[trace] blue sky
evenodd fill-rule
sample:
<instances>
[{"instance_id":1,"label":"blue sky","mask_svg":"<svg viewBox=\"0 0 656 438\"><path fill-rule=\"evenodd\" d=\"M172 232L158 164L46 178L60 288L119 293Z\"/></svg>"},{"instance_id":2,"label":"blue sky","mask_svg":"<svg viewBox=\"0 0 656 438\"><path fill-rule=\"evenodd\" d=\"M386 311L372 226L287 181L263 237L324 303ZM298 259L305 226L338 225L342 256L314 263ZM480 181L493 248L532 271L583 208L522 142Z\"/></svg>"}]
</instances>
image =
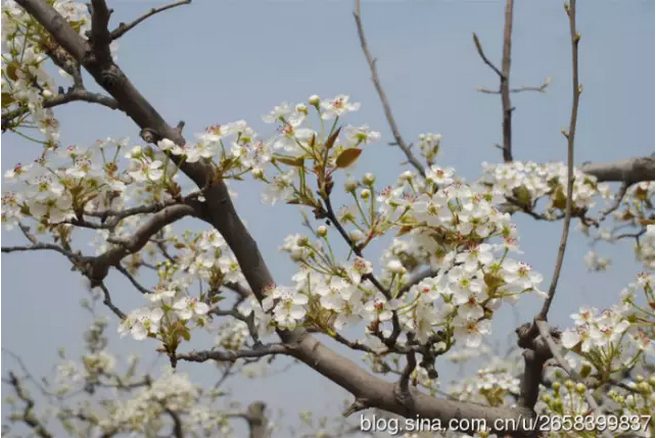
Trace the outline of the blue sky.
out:
<instances>
[{"instance_id":1,"label":"blue sky","mask_svg":"<svg viewBox=\"0 0 656 438\"><path fill-rule=\"evenodd\" d=\"M194 0L192 4L153 17L121 39L118 62L133 82L172 125L185 119L187 138L211 124L244 119L266 136L272 131L260 118L281 101L301 102L313 93L327 98L343 92L362 104L362 109L347 120L352 124L366 123L383 134L382 142L369 146L358 163L358 172L372 171L391 182L402 169L403 154L385 143L392 139L357 40L351 2L342 0L236 1ZM443 134L443 151L438 161L472 180L480 173L480 162L500 162L501 154L493 145L501 141L500 98L475 92L478 87L496 88L498 77L480 61L471 38L476 31L489 58L498 63L501 53L504 2L497 0L461 1L363 1L362 14L371 50L378 59L379 73L403 136L410 143L423 131ZM613 160L648 154L653 150L654 112L654 1L644 0L622 1L586 0L578 2L578 27L583 37L580 46L580 71L583 88L576 144L576 163ZM564 160L567 145L559 130L568 124L571 100L571 67L568 23L561 1L516 2L511 86L540 85L547 76L553 79L546 94L523 93L512 96L515 158L540 162ZM77 305L86 294L78 273L71 272L68 262L57 254L31 253L3 256L2 345L21 355L35 375L47 374L59 346L66 346L73 355L81 347L81 331L90 321ZM573 231L551 320L564 327L581 304L609 305L639 270L629 244L601 247L599 251L614 255L612 271L605 275L586 273L582 259L589 249L588 240ZM347 393L307 368L300 366L267 380L233 380L234 398L246 402L258 399L286 412L284 422L294 424L298 410L311 408L318 415L336 415ZM291 206L264 206L260 201L261 186L251 181L230 186L240 194L235 204L251 230L278 283L287 283L295 267L277 251L286 235L302 231L298 210ZM63 143L87 146L99 138L129 136L137 145L138 129L122 113L86 104L72 104L59 110ZM550 280L562 224L536 223L528 217L517 217L525 259ZM2 171L35 158L39 148L13 134L3 135ZM156 1L110 1L115 11L112 22L128 21L160 3ZM110 278L115 301L125 310L140 305L140 296L120 278ZM153 358L154 343L112 339L118 353L134 351ZM218 377L214 365L184 366L198 383L211 383ZM496 338L503 341L514 328L515 318L501 316L493 325ZM533 316L538 302L527 299L517 307L521 322ZM4 245L21 243L19 235L3 231ZM3 353L2 373L17 366ZM444 377L453 376L448 367L437 366ZM370 250L369 259L378 260L377 252ZM109 326L114 339L117 320ZM86 241L79 246L92 252Z\"/></svg>"}]
</instances>

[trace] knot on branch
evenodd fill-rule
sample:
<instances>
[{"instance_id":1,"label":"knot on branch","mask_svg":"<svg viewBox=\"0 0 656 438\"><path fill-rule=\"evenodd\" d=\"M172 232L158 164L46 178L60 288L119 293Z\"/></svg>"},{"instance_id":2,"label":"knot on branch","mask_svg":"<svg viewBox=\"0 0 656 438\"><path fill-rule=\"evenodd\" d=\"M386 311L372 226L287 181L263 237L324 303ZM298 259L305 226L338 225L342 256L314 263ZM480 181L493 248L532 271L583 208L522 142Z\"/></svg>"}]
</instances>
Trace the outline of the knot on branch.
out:
<instances>
[{"instance_id":1,"label":"knot on branch","mask_svg":"<svg viewBox=\"0 0 656 438\"><path fill-rule=\"evenodd\" d=\"M145 128L140 131L140 136L146 143L150 143L152 144L157 143L161 137L156 131L150 128Z\"/></svg>"},{"instance_id":2,"label":"knot on branch","mask_svg":"<svg viewBox=\"0 0 656 438\"><path fill-rule=\"evenodd\" d=\"M348 417L354 413L368 408L370 406L369 405L365 399L361 398L356 398L356 400L348 407L346 409L342 414L345 418Z\"/></svg>"},{"instance_id":3,"label":"knot on branch","mask_svg":"<svg viewBox=\"0 0 656 438\"><path fill-rule=\"evenodd\" d=\"M120 70L116 66L112 65L107 68L101 71L101 86L108 88L112 88L118 86L123 83L124 77Z\"/></svg>"}]
</instances>

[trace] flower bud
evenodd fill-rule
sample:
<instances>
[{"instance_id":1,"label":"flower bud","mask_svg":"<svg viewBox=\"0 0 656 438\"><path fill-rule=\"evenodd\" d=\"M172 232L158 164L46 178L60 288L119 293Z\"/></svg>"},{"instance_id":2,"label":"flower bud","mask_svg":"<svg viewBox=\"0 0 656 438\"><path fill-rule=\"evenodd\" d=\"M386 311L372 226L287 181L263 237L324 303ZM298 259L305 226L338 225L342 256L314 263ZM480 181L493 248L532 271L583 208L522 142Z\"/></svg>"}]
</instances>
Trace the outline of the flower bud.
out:
<instances>
[{"instance_id":1,"label":"flower bud","mask_svg":"<svg viewBox=\"0 0 656 438\"><path fill-rule=\"evenodd\" d=\"M49 90L45 89L47 90L43 90L42 94L44 98L49 98L53 96L53 93Z\"/></svg>"},{"instance_id":2,"label":"flower bud","mask_svg":"<svg viewBox=\"0 0 656 438\"><path fill-rule=\"evenodd\" d=\"M349 237L353 242L357 242L361 241L364 237L364 234L359 230L356 229L349 232Z\"/></svg>"},{"instance_id":3,"label":"flower bud","mask_svg":"<svg viewBox=\"0 0 656 438\"><path fill-rule=\"evenodd\" d=\"M304 104L297 104L295 108L296 112L302 113L307 115L308 111L308 109L306 105Z\"/></svg>"},{"instance_id":4,"label":"flower bud","mask_svg":"<svg viewBox=\"0 0 656 438\"><path fill-rule=\"evenodd\" d=\"M406 273L406 269L405 269L400 261L395 259L388 262L386 268L387 266L387 270L394 274L404 274Z\"/></svg>"},{"instance_id":5,"label":"flower bud","mask_svg":"<svg viewBox=\"0 0 656 438\"><path fill-rule=\"evenodd\" d=\"M413 180L415 175L414 175L412 171L406 171L401 174L400 179L408 181L412 181Z\"/></svg>"},{"instance_id":6,"label":"flower bud","mask_svg":"<svg viewBox=\"0 0 656 438\"><path fill-rule=\"evenodd\" d=\"M345 183L344 188L347 193L351 193L355 191L357 189L358 185L357 181L350 177L349 176Z\"/></svg>"},{"instance_id":7,"label":"flower bud","mask_svg":"<svg viewBox=\"0 0 656 438\"><path fill-rule=\"evenodd\" d=\"M317 235L320 237L324 237L326 236L328 231L327 227L322 225L323 226L319 226L317 230Z\"/></svg>"},{"instance_id":8,"label":"flower bud","mask_svg":"<svg viewBox=\"0 0 656 438\"><path fill-rule=\"evenodd\" d=\"M375 181L376 180L375 175L374 175L371 173L366 173L363 178L363 183L366 185L372 185Z\"/></svg>"},{"instance_id":9,"label":"flower bud","mask_svg":"<svg viewBox=\"0 0 656 438\"><path fill-rule=\"evenodd\" d=\"M649 393L652 389L652 388L645 380L638 385L638 390L641 392L645 393Z\"/></svg>"},{"instance_id":10,"label":"flower bud","mask_svg":"<svg viewBox=\"0 0 656 438\"><path fill-rule=\"evenodd\" d=\"M561 383L559 382L555 382L552 384L552 388L556 393L559 392L559 391L561 387Z\"/></svg>"},{"instance_id":11,"label":"flower bud","mask_svg":"<svg viewBox=\"0 0 656 438\"><path fill-rule=\"evenodd\" d=\"M313 95L309 97L308 102L311 105L318 108L318 107L320 103L320 97L317 95Z\"/></svg>"},{"instance_id":12,"label":"flower bud","mask_svg":"<svg viewBox=\"0 0 656 438\"><path fill-rule=\"evenodd\" d=\"M575 389L577 393L583 394L586 390L587 389L585 385L582 383L578 383L575 385Z\"/></svg>"},{"instance_id":13,"label":"flower bud","mask_svg":"<svg viewBox=\"0 0 656 438\"><path fill-rule=\"evenodd\" d=\"M574 388L575 384L571 379L567 379L564 384L567 389L570 390Z\"/></svg>"},{"instance_id":14,"label":"flower bud","mask_svg":"<svg viewBox=\"0 0 656 438\"><path fill-rule=\"evenodd\" d=\"M371 191L368 189L362 189L360 192L360 197L365 200L369 199L369 198L371 195Z\"/></svg>"}]
</instances>

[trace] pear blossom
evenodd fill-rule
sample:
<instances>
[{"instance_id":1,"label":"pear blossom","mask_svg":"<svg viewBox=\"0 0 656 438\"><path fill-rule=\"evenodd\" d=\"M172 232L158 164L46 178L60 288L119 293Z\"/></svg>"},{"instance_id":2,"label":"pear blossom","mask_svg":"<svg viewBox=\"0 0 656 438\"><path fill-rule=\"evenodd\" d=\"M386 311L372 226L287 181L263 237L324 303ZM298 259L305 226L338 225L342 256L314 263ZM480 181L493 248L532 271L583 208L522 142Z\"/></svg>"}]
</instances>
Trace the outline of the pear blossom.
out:
<instances>
[{"instance_id":1,"label":"pear blossom","mask_svg":"<svg viewBox=\"0 0 656 438\"><path fill-rule=\"evenodd\" d=\"M332 99L326 99L321 102L322 113L321 117L325 120L329 120L343 115L349 112L359 111L360 107L360 103L354 103L350 102L350 97L342 94L343 95L338 95Z\"/></svg>"}]
</instances>

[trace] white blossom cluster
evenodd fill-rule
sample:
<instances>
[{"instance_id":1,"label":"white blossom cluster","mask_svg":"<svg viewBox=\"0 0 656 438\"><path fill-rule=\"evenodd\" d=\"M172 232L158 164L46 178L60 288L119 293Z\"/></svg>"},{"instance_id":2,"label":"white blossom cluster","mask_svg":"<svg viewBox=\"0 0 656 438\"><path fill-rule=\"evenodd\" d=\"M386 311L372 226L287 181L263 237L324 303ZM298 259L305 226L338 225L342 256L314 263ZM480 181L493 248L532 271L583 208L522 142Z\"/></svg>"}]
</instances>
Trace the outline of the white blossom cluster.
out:
<instances>
[{"instance_id":1,"label":"white blossom cluster","mask_svg":"<svg viewBox=\"0 0 656 438\"><path fill-rule=\"evenodd\" d=\"M532 209L541 198L546 198L546 205L544 205L544 215L549 218L556 218L565 211L567 187L567 166L563 163L540 164L532 162L513 161L509 163L495 164L482 163L484 173L481 182L490 184L502 192L505 197L514 201L515 205ZM595 177L574 169L573 197L572 195L573 208L575 212L584 212L593 208L596 204L595 198L610 199L611 195L610 185L603 183L598 183Z\"/></svg>"},{"instance_id":2,"label":"white blossom cluster","mask_svg":"<svg viewBox=\"0 0 656 438\"><path fill-rule=\"evenodd\" d=\"M174 281L165 286L160 286L146 296L151 306L137 309L129 313L121 322L119 331L123 336L129 333L137 340L142 340L149 336L159 339L174 350L181 338L189 339L191 329L198 326L203 327L208 327L208 320L207 315L210 309L208 305L196 297L191 297L186 294L186 288L181 287L179 283Z\"/></svg>"},{"instance_id":3,"label":"white blossom cluster","mask_svg":"<svg viewBox=\"0 0 656 438\"><path fill-rule=\"evenodd\" d=\"M621 294L621 303L602 311L595 308L581 308L579 312L571 315L576 327L565 330L562 335L562 345L573 350L588 358L593 363L598 362L596 352L602 351L607 352L599 357L605 358L609 365L622 367L627 358L641 354L654 355L654 334L653 330L654 314L653 308L642 306L641 298L653 303L654 295L654 278L652 274L645 273L638 275L636 282L630 284ZM601 363L596 364L601 367Z\"/></svg>"},{"instance_id":4,"label":"white blossom cluster","mask_svg":"<svg viewBox=\"0 0 656 438\"><path fill-rule=\"evenodd\" d=\"M46 60L49 58L62 60L57 65L59 73L65 79L71 79L67 56L64 50L52 42L52 37L22 8L13 0L2 0L2 77L1 81L3 114L18 111L18 121L12 122L12 126L21 126L31 124L37 127L46 138L44 144L53 147L59 139L59 123L54 117L51 109L44 107L44 102L60 93L55 80L48 72ZM56 0L51 4L57 12L63 16L82 38L87 39L87 33L92 25L87 5L71 0ZM111 54L115 57L118 45L114 40L110 45Z\"/></svg>"}]
</instances>

